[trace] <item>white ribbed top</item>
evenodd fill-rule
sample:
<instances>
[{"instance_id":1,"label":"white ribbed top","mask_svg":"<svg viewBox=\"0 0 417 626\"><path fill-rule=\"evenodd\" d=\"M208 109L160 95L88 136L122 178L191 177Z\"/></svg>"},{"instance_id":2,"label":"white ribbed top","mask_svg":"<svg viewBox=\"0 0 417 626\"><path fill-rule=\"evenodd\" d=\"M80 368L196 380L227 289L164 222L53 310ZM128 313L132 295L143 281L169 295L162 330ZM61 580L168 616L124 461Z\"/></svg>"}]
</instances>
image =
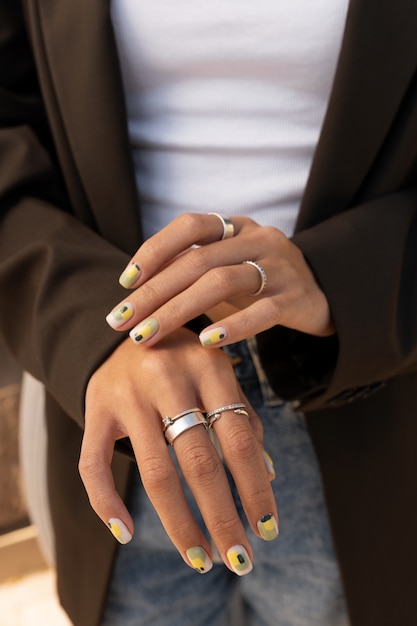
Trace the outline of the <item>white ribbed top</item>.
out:
<instances>
[{"instance_id":1,"label":"white ribbed top","mask_svg":"<svg viewBox=\"0 0 417 626\"><path fill-rule=\"evenodd\" d=\"M288 235L292 233L325 113L344 30L348 0L185 0L165 1L111 0L112 15L123 75L129 123L129 132L142 208L145 236L150 236L178 214L188 211L248 215L260 223L278 227Z\"/></svg>"}]
</instances>

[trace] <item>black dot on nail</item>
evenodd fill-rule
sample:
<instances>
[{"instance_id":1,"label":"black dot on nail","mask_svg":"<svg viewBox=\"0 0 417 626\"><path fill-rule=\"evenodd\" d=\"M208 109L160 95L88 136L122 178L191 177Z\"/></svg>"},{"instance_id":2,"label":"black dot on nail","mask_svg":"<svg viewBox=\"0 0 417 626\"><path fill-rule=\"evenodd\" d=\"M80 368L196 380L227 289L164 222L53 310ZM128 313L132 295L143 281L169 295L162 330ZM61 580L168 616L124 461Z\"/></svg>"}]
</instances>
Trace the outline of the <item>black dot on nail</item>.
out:
<instances>
[{"instance_id":1,"label":"black dot on nail","mask_svg":"<svg viewBox=\"0 0 417 626\"><path fill-rule=\"evenodd\" d=\"M225 338L225 334L223 333L224 334L220 334L219 338L221 339Z\"/></svg>"},{"instance_id":2,"label":"black dot on nail","mask_svg":"<svg viewBox=\"0 0 417 626\"><path fill-rule=\"evenodd\" d=\"M135 337L135 341L138 342L142 340L143 339L143 335L138 335Z\"/></svg>"},{"instance_id":3,"label":"black dot on nail","mask_svg":"<svg viewBox=\"0 0 417 626\"><path fill-rule=\"evenodd\" d=\"M240 554L239 553L238 557L237 557L240 564L244 564L245 562L245 561L244 557Z\"/></svg>"}]
</instances>

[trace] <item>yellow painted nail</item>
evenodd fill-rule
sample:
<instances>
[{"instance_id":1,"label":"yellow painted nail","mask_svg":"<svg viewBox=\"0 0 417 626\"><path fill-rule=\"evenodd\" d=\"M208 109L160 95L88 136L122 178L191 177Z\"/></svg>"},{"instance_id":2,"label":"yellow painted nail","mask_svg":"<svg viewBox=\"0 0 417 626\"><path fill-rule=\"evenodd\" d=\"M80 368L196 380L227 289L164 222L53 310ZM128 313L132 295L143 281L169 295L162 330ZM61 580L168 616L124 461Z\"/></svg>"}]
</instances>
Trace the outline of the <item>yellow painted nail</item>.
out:
<instances>
[{"instance_id":1,"label":"yellow painted nail","mask_svg":"<svg viewBox=\"0 0 417 626\"><path fill-rule=\"evenodd\" d=\"M260 534L262 538L266 541L271 541L277 538L279 534L277 522L275 518L272 514L267 514L260 519L257 523L257 527Z\"/></svg>"},{"instance_id":2,"label":"yellow painted nail","mask_svg":"<svg viewBox=\"0 0 417 626\"><path fill-rule=\"evenodd\" d=\"M218 327L202 332L199 337L201 344L206 347L218 344L226 338L227 338L227 330L222 327Z\"/></svg>"},{"instance_id":3,"label":"yellow painted nail","mask_svg":"<svg viewBox=\"0 0 417 626\"><path fill-rule=\"evenodd\" d=\"M200 573L206 573L212 569L213 564L205 550L202 547L199 546L190 548L185 552L190 562L194 569Z\"/></svg>"},{"instance_id":4,"label":"yellow painted nail","mask_svg":"<svg viewBox=\"0 0 417 626\"><path fill-rule=\"evenodd\" d=\"M141 272L139 265L135 263L130 263L125 269L122 273L119 278L119 282L123 287L128 288L132 287L138 278Z\"/></svg>"},{"instance_id":5,"label":"yellow painted nail","mask_svg":"<svg viewBox=\"0 0 417 626\"><path fill-rule=\"evenodd\" d=\"M123 544L127 544L132 539L132 535L129 531L124 523L120 519L116 518L111 518L108 522L108 526L113 535L119 543Z\"/></svg>"},{"instance_id":6,"label":"yellow painted nail","mask_svg":"<svg viewBox=\"0 0 417 626\"><path fill-rule=\"evenodd\" d=\"M125 302L122 304L117 306L107 315L106 320L109 325L114 329L116 329L123 325L125 322L132 318L134 313L134 309L133 305L129 302Z\"/></svg>"},{"instance_id":7,"label":"yellow painted nail","mask_svg":"<svg viewBox=\"0 0 417 626\"><path fill-rule=\"evenodd\" d=\"M145 341L151 337L157 332L159 328L159 324L156 318L150 318L145 321L140 323L131 330L129 334L134 343L139 343Z\"/></svg>"}]
</instances>

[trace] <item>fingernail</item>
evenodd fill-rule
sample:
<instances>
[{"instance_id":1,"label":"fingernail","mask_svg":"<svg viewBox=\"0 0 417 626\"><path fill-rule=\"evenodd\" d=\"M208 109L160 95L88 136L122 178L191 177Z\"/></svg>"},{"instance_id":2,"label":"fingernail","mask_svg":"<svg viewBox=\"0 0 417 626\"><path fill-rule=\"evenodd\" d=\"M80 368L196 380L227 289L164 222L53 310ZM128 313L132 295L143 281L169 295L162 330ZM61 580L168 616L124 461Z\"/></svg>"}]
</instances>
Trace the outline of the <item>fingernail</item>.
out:
<instances>
[{"instance_id":1,"label":"fingernail","mask_svg":"<svg viewBox=\"0 0 417 626\"><path fill-rule=\"evenodd\" d=\"M132 535L129 531L125 525L121 520L116 518L113 518L108 521L108 526L113 535L117 540L120 544L126 544L131 541Z\"/></svg>"},{"instance_id":2,"label":"fingernail","mask_svg":"<svg viewBox=\"0 0 417 626\"><path fill-rule=\"evenodd\" d=\"M262 452L264 460L265 465L268 472L270 474L275 478L276 474L273 461L269 454L264 449Z\"/></svg>"},{"instance_id":3,"label":"fingernail","mask_svg":"<svg viewBox=\"0 0 417 626\"><path fill-rule=\"evenodd\" d=\"M131 330L129 334L131 338L135 343L139 343L145 341L151 337L157 332L159 328L159 324L156 318L150 318L145 321L140 323Z\"/></svg>"},{"instance_id":4,"label":"fingernail","mask_svg":"<svg viewBox=\"0 0 417 626\"><path fill-rule=\"evenodd\" d=\"M132 287L138 278L141 272L140 267L135 263L130 263L125 269L122 273L119 278L119 282L123 287L128 288Z\"/></svg>"},{"instance_id":5,"label":"fingernail","mask_svg":"<svg viewBox=\"0 0 417 626\"><path fill-rule=\"evenodd\" d=\"M107 322L113 329L117 329L130 319L131 319L134 313L134 309L133 305L129 302L124 302L124 303L115 307L106 317Z\"/></svg>"},{"instance_id":6,"label":"fingernail","mask_svg":"<svg viewBox=\"0 0 417 626\"><path fill-rule=\"evenodd\" d=\"M186 552L187 556L194 569L200 573L206 573L212 569L213 564L205 550L201 546L189 548Z\"/></svg>"},{"instance_id":7,"label":"fingernail","mask_svg":"<svg viewBox=\"0 0 417 626\"><path fill-rule=\"evenodd\" d=\"M279 534L278 526L275 517L271 514L267 514L260 519L257 523L257 527L260 534L262 538L266 541L271 541L277 538Z\"/></svg>"},{"instance_id":8,"label":"fingernail","mask_svg":"<svg viewBox=\"0 0 417 626\"><path fill-rule=\"evenodd\" d=\"M221 342L227 337L227 330L223 327L217 327L207 331L203 331L199 337L200 341L203 346L211 346Z\"/></svg>"},{"instance_id":9,"label":"fingernail","mask_svg":"<svg viewBox=\"0 0 417 626\"><path fill-rule=\"evenodd\" d=\"M237 575L242 576L247 574L252 571L253 567L252 563L246 550L243 546L239 545L235 545L227 551L227 558L233 570Z\"/></svg>"}]
</instances>

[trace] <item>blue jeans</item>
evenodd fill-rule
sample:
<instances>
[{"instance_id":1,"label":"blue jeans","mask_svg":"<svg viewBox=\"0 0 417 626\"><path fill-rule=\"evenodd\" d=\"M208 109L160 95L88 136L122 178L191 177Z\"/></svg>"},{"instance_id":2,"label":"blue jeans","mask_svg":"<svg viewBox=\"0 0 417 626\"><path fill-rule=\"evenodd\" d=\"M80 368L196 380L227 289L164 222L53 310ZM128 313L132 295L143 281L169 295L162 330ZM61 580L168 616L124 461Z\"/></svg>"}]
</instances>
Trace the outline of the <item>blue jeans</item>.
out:
<instances>
[{"instance_id":1,"label":"blue jeans","mask_svg":"<svg viewBox=\"0 0 417 626\"><path fill-rule=\"evenodd\" d=\"M101 626L349 626L338 565L334 554L318 466L302 414L295 412L289 403L280 402L266 383L254 353L244 341L226 349L236 363L235 371L244 392L264 424L266 449L273 459L277 476L273 483L279 514L280 536L273 542L264 542L248 531L254 553L254 569L248 576L238 577L227 569L218 558L211 572L201 576L185 565L163 529L153 508L143 491L138 477L132 487L129 508L134 519L136 531L132 542L119 549ZM183 485L196 519L204 525L188 488ZM237 492L232 485L237 508L245 520Z\"/></svg>"}]
</instances>

